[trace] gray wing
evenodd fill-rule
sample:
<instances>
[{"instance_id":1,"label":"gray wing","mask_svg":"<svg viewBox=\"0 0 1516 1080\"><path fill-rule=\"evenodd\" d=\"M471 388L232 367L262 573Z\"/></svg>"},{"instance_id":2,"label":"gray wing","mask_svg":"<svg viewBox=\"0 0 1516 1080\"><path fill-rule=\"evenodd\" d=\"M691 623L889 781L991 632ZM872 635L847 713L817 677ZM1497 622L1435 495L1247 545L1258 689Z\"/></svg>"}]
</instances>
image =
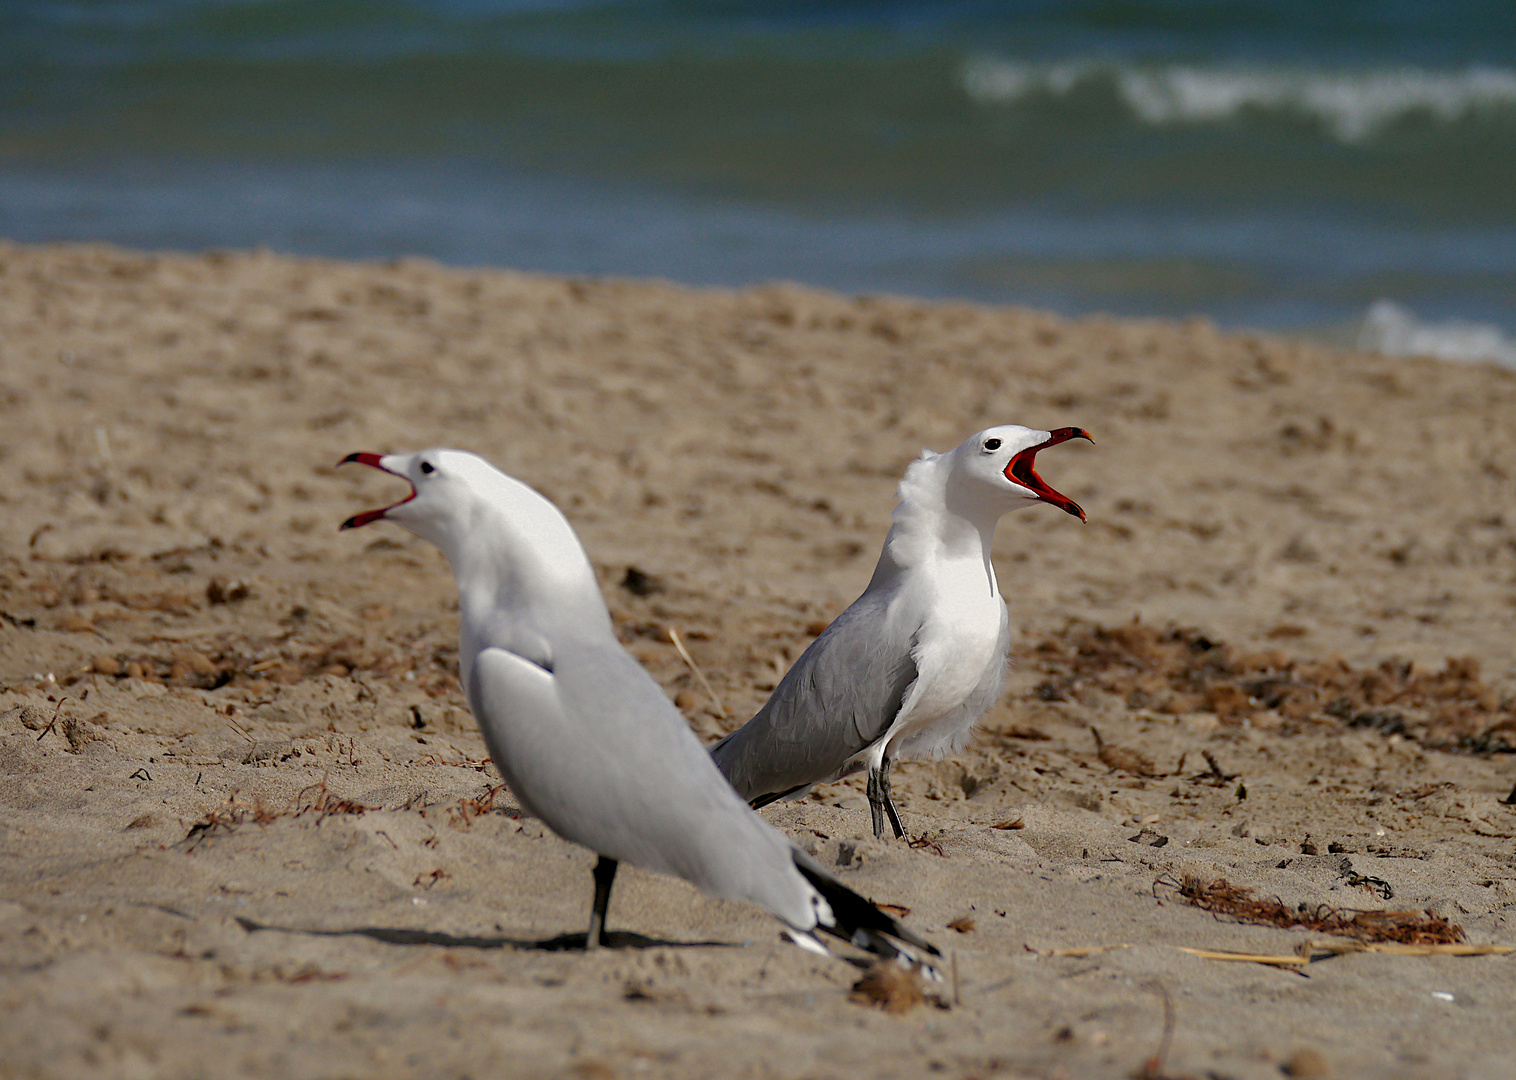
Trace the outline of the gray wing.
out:
<instances>
[{"instance_id":1,"label":"gray wing","mask_svg":"<svg viewBox=\"0 0 1516 1080\"><path fill-rule=\"evenodd\" d=\"M727 783L679 713L635 660L613 641L605 646L555 648L553 670L501 647L481 650L469 675L468 695L495 762L522 804L562 836L608 857L681 877L713 895L757 903L789 924L796 941L820 943L814 932L820 930L885 958L920 960L890 938L937 956L939 950L827 874L817 863L751 810Z\"/></svg>"},{"instance_id":2,"label":"gray wing","mask_svg":"<svg viewBox=\"0 0 1516 1080\"><path fill-rule=\"evenodd\" d=\"M748 800L779 794L836 777L850 759L887 734L918 671L912 657L914 635L887 620L886 599L865 594L842 614L803 653L759 712L744 726L712 747L711 756L737 792Z\"/></svg>"},{"instance_id":3,"label":"gray wing","mask_svg":"<svg viewBox=\"0 0 1516 1080\"><path fill-rule=\"evenodd\" d=\"M682 878L715 895L756 901L797 927L813 924L808 889L794 868L788 840L768 827L724 782L702 746L659 687L618 644L602 648L558 647L553 672L500 647L482 650L475 662L468 687L470 702L497 767L521 803L558 834L609 857Z\"/></svg>"}]
</instances>

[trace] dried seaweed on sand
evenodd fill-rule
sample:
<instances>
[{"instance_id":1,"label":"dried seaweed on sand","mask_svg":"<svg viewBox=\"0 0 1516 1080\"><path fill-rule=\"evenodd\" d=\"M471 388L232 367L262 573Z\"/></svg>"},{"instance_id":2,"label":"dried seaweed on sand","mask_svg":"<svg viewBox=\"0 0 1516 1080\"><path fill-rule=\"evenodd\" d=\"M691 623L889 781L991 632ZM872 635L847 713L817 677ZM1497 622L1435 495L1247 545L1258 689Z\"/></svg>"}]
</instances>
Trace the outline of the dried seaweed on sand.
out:
<instances>
[{"instance_id":1,"label":"dried seaweed on sand","mask_svg":"<svg viewBox=\"0 0 1516 1080\"><path fill-rule=\"evenodd\" d=\"M251 803L240 799L236 791L232 792L224 803L210 810L192 825L183 842L193 847L195 843L218 833L229 832L248 819L259 825L266 825L281 817L297 818L315 813L318 822L332 815L359 815L379 808L364 805L350 799L336 796L329 790L324 776L318 783L309 786L296 793L283 808L270 809L256 796Z\"/></svg>"},{"instance_id":2,"label":"dried seaweed on sand","mask_svg":"<svg viewBox=\"0 0 1516 1080\"><path fill-rule=\"evenodd\" d=\"M1154 891L1165 890L1212 914L1241 922L1343 936L1364 942L1412 945L1441 945L1462 943L1465 939L1464 930L1431 911L1395 911L1336 908L1326 904L1310 905L1302 904L1292 910L1276 898L1258 899L1247 889L1218 878L1207 881L1188 873L1180 881L1165 873L1154 882Z\"/></svg>"},{"instance_id":3,"label":"dried seaweed on sand","mask_svg":"<svg viewBox=\"0 0 1516 1080\"><path fill-rule=\"evenodd\" d=\"M1199 711L1214 713L1223 723L1277 727L1284 735L1318 726L1344 726L1408 738L1430 748L1478 753L1508 752L1516 747L1516 699L1503 697L1483 681L1477 659L1449 657L1441 670L1425 670L1408 661L1390 657L1373 668L1354 667L1338 657L1306 661L1274 648L1249 653L1190 627L1161 628L1137 622L1108 627L1075 620L1065 630L1038 643L1030 661L1045 677L1032 693L1043 701L1081 700L1092 692L1118 696L1128 708L1175 714Z\"/></svg>"}]
</instances>

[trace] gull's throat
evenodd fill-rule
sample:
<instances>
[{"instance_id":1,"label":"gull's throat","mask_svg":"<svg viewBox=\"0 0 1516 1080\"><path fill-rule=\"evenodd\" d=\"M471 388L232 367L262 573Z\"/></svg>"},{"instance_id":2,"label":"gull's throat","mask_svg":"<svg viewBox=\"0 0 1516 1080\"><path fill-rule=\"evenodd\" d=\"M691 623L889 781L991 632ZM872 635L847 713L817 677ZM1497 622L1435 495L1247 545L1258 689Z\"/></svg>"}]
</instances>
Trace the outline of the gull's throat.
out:
<instances>
[{"instance_id":1,"label":"gull's throat","mask_svg":"<svg viewBox=\"0 0 1516 1080\"><path fill-rule=\"evenodd\" d=\"M380 508L359 513L347 518L338 529L343 530L361 527L384 518L389 511L414 499L417 493L414 484L407 478L385 467L382 463L382 455L366 452L355 452L342 459L339 465L353 462L360 463L406 480L410 487L409 494L396 502Z\"/></svg>"},{"instance_id":2,"label":"gull's throat","mask_svg":"<svg viewBox=\"0 0 1516 1080\"><path fill-rule=\"evenodd\" d=\"M1051 437L1047 441L1017 453L1006 466L1005 475L1009 480L1034 493L1039 500L1048 502L1083 521L1087 520L1084 511L1073 500L1054 489L1041 478L1035 467L1036 454L1041 450L1074 438L1091 438L1080 428L1062 428L1049 433Z\"/></svg>"}]
</instances>

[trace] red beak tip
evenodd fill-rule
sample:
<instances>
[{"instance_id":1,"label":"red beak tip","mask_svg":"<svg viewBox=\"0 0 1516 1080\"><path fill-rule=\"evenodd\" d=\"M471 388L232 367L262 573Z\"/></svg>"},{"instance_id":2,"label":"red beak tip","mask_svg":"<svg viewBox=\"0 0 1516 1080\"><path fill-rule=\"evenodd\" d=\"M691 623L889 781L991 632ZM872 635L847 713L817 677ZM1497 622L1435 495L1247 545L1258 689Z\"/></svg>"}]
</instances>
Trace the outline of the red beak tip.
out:
<instances>
[{"instance_id":1,"label":"red beak tip","mask_svg":"<svg viewBox=\"0 0 1516 1080\"><path fill-rule=\"evenodd\" d=\"M366 511L354 515L343 521L339 527L339 531L362 527L375 521L384 519L387 511L394 506L374 510Z\"/></svg>"}]
</instances>

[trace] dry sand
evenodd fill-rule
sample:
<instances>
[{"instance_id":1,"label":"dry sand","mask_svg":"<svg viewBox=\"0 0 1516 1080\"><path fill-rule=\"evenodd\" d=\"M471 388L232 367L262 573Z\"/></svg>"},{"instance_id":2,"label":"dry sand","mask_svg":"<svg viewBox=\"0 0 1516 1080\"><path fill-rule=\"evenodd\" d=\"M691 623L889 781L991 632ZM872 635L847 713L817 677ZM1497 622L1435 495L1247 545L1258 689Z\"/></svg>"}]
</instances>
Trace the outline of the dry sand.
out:
<instances>
[{"instance_id":1,"label":"dry sand","mask_svg":"<svg viewBox=\"0 0 1516 1080\"><path fill-rule=\"evenodd\" d=\"M1477 942L1516 943L1515 747L1516 374L1487 367L1375 358L1189 323L1061 319L1035 312L840 296L783 285L734 293L448 269L420 261L370 266L253 255L149 256L100 247L0 247L0 1029L0 1075L37 1077L1125 1077L1155 1055L1171 998L1173 1039L1157 1073L1181 1078L1516 1076L1516 958L1347 954L1294 970L1199 958L1180 946L1288 953L1315 934L1214 918L1154 882L1220 878L1295 906L1432 910ZM343 516L397 497L394 481L333 465L345 452L453 445L478 451L559 501L587 543L623 637L707 739L749 715L797 653L867 582L906 461L999 422L1086 426L1098 440L1044 453L1041 473L1087 508L1089 526L1045 506L1011 515L1000 528L996 559L1016 630L1010 686L965 755L899 767L895 790L917 846L873 841L859 785L835 784L767 816L956 956L957 990L897 1015L849 999L857 968L782 944L771 918L644 872L623 872L610 912L620 947L590 955L541 947L586 923L592 858L522 816L496 782L457 685L454 587L437 552L393 527L338 534ZM724 719L667 640L679 631L732 719Z\"/></svg>"}]
</instances>

